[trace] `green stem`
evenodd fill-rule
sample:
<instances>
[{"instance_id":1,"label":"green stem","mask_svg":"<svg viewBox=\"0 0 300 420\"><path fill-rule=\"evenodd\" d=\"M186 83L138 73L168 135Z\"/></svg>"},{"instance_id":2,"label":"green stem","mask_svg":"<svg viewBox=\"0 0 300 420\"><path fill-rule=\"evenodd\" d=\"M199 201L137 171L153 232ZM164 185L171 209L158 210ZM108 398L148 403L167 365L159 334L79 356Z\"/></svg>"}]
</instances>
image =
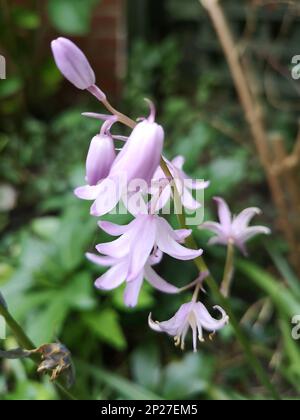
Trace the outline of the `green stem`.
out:
<instances>
[{"instance_id":1,"label":"green stem","mask_svg":"<svg viewBox=\"0 0 300 420\"><path fill-rule=\"evenodd\" d=\"M252 351L251 343L246 336L240 326L231 307L229 300L223 296L223 295L220 291L217 283L210 274L205 280L207 283L215 298L226 311L237 338L244 350L246 357L263 386L267 389L275 400L281 400L281 397L280 397L261 364L257 359ZM183 229L187 229L185 214L183 209L180 195L174 182L174 202L176 213L180 227ZM119 121L123 123L131 128L135 127L136 123L128 117L118 112L108 103L104 103L108 110L119 117ZM205 272L210 272L205 261L202 256L195 258L194 262L200 273ZM174 179L165 161L162 156L160 164L167 178ZM198 249L197 244L193 236L191 234L185 241L186 245L190 248L194 249Z\"/></svg>"},{"instance_id":2,"label":"green stem","mask_svg":"<svg viewBox=\"0 0 300 420\"><path fill-rule=\"evenodd\" d=\"M34 350L36 347L30 339L25 333L20 325L16 321L12 316L6 307L0 302L0 315L4 318L7 325L10 329L14 335L20 347L26 350ZM64 386L58 379L54 384L68 399L73 400L77 400ZM40 357L34 353L30 358L35 362L38 363L40 362Z\"/></svg>"},{"instance_id":3,"label":"green stem","mask_svg":"<svg viewBox=\"0 0 300 420\"><path fill-rule=\"evenodd\" d=\"M226 262L225 266L223 279L222 281L220 290L224 297L228 298L230 294L230 291L234 273L234 244L231 242L228 243L227 252Z\"/></svg>"}]
</instances>

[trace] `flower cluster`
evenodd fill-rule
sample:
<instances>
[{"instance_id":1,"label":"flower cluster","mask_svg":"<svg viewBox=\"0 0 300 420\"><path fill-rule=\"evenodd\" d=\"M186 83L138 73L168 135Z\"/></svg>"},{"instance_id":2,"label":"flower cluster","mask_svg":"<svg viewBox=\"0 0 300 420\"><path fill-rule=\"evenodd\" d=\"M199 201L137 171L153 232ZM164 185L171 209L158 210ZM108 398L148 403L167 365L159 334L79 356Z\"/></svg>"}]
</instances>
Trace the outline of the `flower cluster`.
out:
<instances>
[{"instance_id":1,"label":"flower cluster","mask_svg":"<svg viewBox=\"0 0 300 420\"><path fill-rule=\"evenodd\" d=\"M111 113L110 115L89 113L83 115L104 121L99 133L91 141L86 160L86 184L76 189L75 194L78 198L92 201L90 213L94 216L100 217L112 211L119 203L123 203L134 219L127 225L120 225L101 220L97 224L104 232L118 239L96 245L97 254L87 253L86 257L91 262L107 269L105 273L96 280L95 285L100 290L111 290L125 283L124 301L127 306L134 307L137 303L144 279L156 289L164 293L177 294L195 286L194 294L191 301L182 305L173 318L164 322L154 322L149 314L149 325L153 330L167 333L175 338L175 343L183 349L187 332L191 326L193 338L193 349L197 350L197 338L203 342L203 329L213 333L224 327L230 321L222 307L214 307L222 314L220 319L213 318L203 304L199 300L199 294L206 273L200 273L197 280L181 289L162 278L153 267L159 264L164 253L178 260L194 260L202 257L203 249L191 249L183 244L193 231L184 227L176 230L159 213L172 199L175 194L180 198L183 208L194 211L202 205L193 197L192 191L203 190L209 186L209 182L190 180L183 170L184 158L179 156L171 161L162 156L164 141L164 129L156 121L156 113L154 105L149 101L150 114L136 123L114 109L107 100L106 96L96 84L95 74L83 52L71 40L59 38L51 43L56 64L64 76L79 89L86 90L95 96ZM247 209L233 219L226 203L220 198L216 198L219 208L220 223L206 222L201 227L209 230L216 235L209 243L237 246L242 252L246 253L245 242L258 233L269 233L269 229L262 227L248 227L250 219L260 211L255 208ZM116 136L111 133L112 126L118 122L130 126L132 131L129 137ZM122 140L124 144L120 151L116 149L115 140Z\"/></svg>"}]
</instances>

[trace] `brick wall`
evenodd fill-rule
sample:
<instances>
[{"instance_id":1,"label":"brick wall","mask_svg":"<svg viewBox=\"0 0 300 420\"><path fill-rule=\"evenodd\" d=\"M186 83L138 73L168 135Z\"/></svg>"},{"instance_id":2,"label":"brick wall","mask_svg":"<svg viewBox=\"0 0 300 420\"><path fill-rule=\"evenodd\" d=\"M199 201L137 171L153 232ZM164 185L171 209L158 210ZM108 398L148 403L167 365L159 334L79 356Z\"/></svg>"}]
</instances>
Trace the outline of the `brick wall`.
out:
<instances>
[{"instance_id":1,"label":"brick wall","mask_svg":"<svg viewBox=\"0 0 300 420\"><path fill-rule=\"evenodd\" d=\"M122 88L122 80L126 72L127 56L126 0L102 0L94 12L91 32L88 37L79 40L79 44L83 47L90 60L97 75L97 80L102 89L114 98L119 98Z\"/></svg>"}]
</instances>

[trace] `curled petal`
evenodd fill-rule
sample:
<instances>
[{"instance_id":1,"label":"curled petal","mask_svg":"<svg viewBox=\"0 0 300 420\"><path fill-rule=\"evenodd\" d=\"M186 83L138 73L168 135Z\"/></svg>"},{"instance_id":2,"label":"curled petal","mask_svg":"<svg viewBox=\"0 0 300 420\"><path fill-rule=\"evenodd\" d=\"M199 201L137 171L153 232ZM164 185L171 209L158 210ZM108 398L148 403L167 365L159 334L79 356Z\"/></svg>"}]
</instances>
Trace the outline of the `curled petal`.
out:
<instances>
[{"instance_id":1,"label":"curled petal","mask_svg":"<svg viewBox=\"0 0 300 420\"><path fill-rule=\"evenodd\" d=\"M248 208L242 211L239 215L234 218L232 226L235 233L236 232L237 233L247 227L253 217L257 215L261 214L261 210L259 208L253 207L252 208Z\"/></svg>"},{"instance_id":2,"label":"curled petal","mask_svg":"<svg viewBox=\"0 0 300 420\"><path fill-rule=\"evenodd\" d=\"M185 239L189 237L191 235L192 231L191 229L179 229L174 231L175 232L175 236L174 238L180 243L184 243Z\"/></svg>"},{"instance_id":3,"label":"curled petal","mask_svg":"<svg viewBox=\"0 0 300 420\"><path fill-rule=\"evenodd\" d=\"M132 225L133 222L132 222L128 225L119 225L111 222L105 221L100 221L99 223L98 221L98 226L105 232L110 235L114 236L118 236L122 235L128 231Z\"/></svg>"},{"instance_id":4,"label":"curled petal","mask_svg":"<svg viewBox=\"0 0 300 420\"><path fill-rule=\"evenodd\" d=\"M104 274L96 280L95 284L96 288L103 290L112 290L116 288L122 284L125 281L127 273L127 264L123 262L115 265L111 268Z\"/></svg>"},{"instance_id":5,"label":"curled petal","mask_svg":"<svg viewBox=\"0 0 300 420\"><path fill-rule=\"evenodd\" d=\"M96 264L103 267L110 267L115 264L118 260L114 258L106 256L101 256L90 253L86 253L85 255L87 259L95 264Z\"/></svg>"},{"instance_id":6,"label":"curled petal","mask_svg":"<svg viewBox=\"0 0 300 420\"><path fill-rule=\"evenodd\" d=\"M227 315L224 310L220 307L215 305L214 309L219 311L222 315L222 318L220 320L216 320L216 319L212 317L206 308L201 302L197 302L194 307L194 311L196 315L197 320L205 330L212 332L217 331L224 327L228 322L229 319Z\"/></svg>"},{"instance_id":7,"label":"curled petal","mask_svg":"<svg viewBox=\"0 0 300 420\"><path fill-rule=\"evenodd\" d=\"M157 244L160 250L165 253L177 259L182 260L188 260L196 258L202 254L204 250L198 249L200 250L194 250L186 248L176 242L174 238L174 232L168 223L163 219L159 218L158 222L157 237Z\"/></svg>"},{"instance_id":8,"label":"curled petal","mask_svg":"<svg viewBox=\"0 0 300 420\"><path fill-rule=\"evenodd\" d=\"M184 188L182 196L182 203L183 205L186 209L194 211L200 208L201 206L201 204L194 199L192 195L188 190L187 188Z\"/></svg>"},{"instance_id":9,"label":"curled petal","mask_svg":"<svg viewBox=\"0 0 300 420\"><path fill-rule=\"evenodd\" d=\"M264 226L255 226L251 227L245 228L242 234L237 237L237 241L241 243L244 243L251 239L253 237L259 234L263 234L267 235L271 234L271 230L268 228Z\"/></svg>"},{"instance_id":10,"label":"curled petal","mask_svg":"<svg viewBox=\"0 0 300 420\"><path fill-rule=\"evenodd\" d=\"M156 322L152 320L152 313L150 313L148 317L148 324L151 329L158 332L163 332L163 331L160 327L159 321L158 323L156 320Z\"/></svg>"},{"instance_id":11,"label":"curled petal","mask_svg":"<svg viewBox=\"0 0 300 420\"><path fill-rule=\"evenodd\" d=\"M147 281L155 288L165 293L171 294L175 294L179 292L179 289L175 286L167 282L154 271L150 266L151 265L146 265L145 268L144 274Z\"/></svg>"},{"instance_id":12,"label":"curled petal","mask_svg":"<svg viewBox=\"0 0 300 420\"><path fill-rule=\"evenodd\" d=\"M96 248L99 253L102 254L115 258L120 259L118 258L123 258L128 255L130 248L130 232L127 232L119 238L113 241L106 243L102 243L97 245Z\"/></svg>"}]
</instances>

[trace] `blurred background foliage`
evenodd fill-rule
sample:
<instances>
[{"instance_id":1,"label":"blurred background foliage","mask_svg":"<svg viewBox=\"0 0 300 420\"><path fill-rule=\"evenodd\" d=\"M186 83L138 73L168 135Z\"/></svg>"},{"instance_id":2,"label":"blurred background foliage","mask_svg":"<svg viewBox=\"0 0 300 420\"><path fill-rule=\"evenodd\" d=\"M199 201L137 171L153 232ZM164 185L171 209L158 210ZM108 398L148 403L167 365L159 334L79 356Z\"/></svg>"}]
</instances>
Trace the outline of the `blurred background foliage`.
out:
<instances>
[{"instance_id":1,"label":"blurred background foliage","mask_svg":"<svg viewBox=\"0 0 300 420\"><path fill-rule=\"evenodd\" d=\"M99 122L85 119L79 114L87 109L97 111L98 105L83 94L74 103L73 96L66 98L61 88L63 79L55 67L49 48L45 48L46 32L68 36L90 36L91 18L100 1L58 0L18 2L3 0L0 9L0 52L9 60L9 78L0 81L0 154L0 289L14 315L37 346L46 342L61 341L71 350L76 368L75 394L82 399L127 398L132 399L236 399L263 398L264 394L244 356L229 326L212 341L204 343L197 354L179 352L168 337L155 334L147 328L147 316L151 309L157 319L167 319L188 296L163 296L145 285L136 309L129 310L123 305L121 288L108 294L95 291L93 281L101 274L100 269L85 261L84 253L106 238L96 227L95 220L89 216L89 205L74 198L72 190L84 180L84 160L90 139L99 129ZM119 106L135 118L146 113L143 97L154 98L167 133L166 154L171 157L181 153L186 159L186 170L191 176L211 180L211 185L206 194L206 219L215 217L210 198L220 194L230 202L234 212L253 205L264 209L263 222L272 227L274 234L270 240L251 242L251 259L238 261L232 304L253 344L254 352L261 360L283 398L298 398L300 387L300 344L291 337L291 318L300 312L300 282L286 258L287 245L276 232L275 213L264 176L253 147L224 61L216 52L216 39L212 30L205 33L200 26L204 16L206 31L210 23L196 0L135 1L128 0L128 58L127 73ZM0 399L52 399L63 398L46 377L39 378L31 361L1 361ZM160 273L174 284L185 285L197 275L192 263L180 263L166 257L159 268ZM291 143L297 129L296 112L293 108L283 111L270 106L268 116ZM221 278L226 251L221 248L207 248L207 234L194 229L200 246L205 247L208 262L216 278ZM0 345L5 349L17 346L14 338L10 335ZM267 12L283 20L285 8ZM108 216L109 220L127 223L127 217ZM289 101L295 106L295 97L287 94ZM210 306L214 303L205 297ZM252 6L246 0L244 6Z\"/></svg>"}]
</instances>

